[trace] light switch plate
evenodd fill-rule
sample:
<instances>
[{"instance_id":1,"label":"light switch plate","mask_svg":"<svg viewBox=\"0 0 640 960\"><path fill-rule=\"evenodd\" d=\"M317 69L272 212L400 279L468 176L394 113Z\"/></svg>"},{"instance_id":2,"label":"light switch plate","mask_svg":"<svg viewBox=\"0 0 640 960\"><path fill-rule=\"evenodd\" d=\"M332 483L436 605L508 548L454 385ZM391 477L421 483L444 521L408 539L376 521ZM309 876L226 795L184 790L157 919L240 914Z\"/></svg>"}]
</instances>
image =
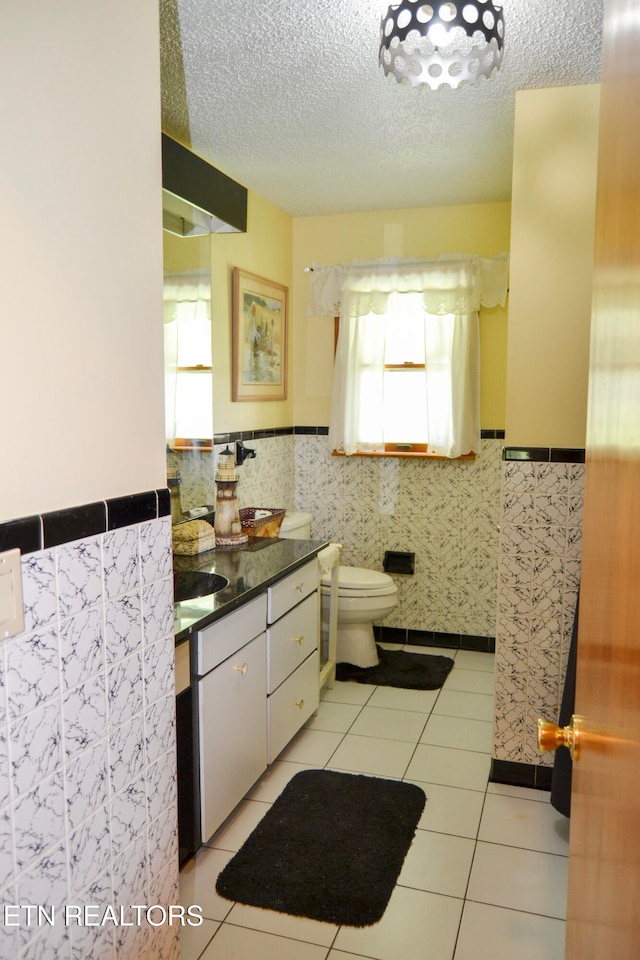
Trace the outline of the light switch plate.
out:
<instances>
[{"instance_id":1,"label":"light switch plate","mask_svg":"<svg viewBox=\"0 0 640 960\"><path fill-rule=\"evenodd\" d=\"M21 553L18 548L0 553L0 639L5 639L24 631L24 614L21 569Z\"/></svg>"}]
</instances>

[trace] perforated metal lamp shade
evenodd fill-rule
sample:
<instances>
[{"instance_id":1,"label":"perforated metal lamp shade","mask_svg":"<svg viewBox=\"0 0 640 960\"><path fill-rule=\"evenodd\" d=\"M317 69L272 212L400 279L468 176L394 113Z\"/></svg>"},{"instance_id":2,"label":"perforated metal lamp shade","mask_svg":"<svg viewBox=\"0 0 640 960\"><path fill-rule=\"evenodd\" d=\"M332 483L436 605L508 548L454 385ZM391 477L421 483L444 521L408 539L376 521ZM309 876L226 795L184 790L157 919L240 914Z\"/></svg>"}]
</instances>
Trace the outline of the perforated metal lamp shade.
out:
<instances>
[{"instance_id":1,"label":"perforated metal lamp shade","mask_svg":"<svg viewBox=\"0 0 640 960\"><path fill-rule=\"evenodd\" d=\"M475 83L481 77L490 78L500 67L503 55L504 35L503 11L489 0L466 0L428 4L418 0L402 0L399 4L390 6L381 21L381 39L379 51L379 62L386 75L394 77L398 82L417 87L425 85L434 90L443 87L455 88Z\"/></svg>"}]
</instances>

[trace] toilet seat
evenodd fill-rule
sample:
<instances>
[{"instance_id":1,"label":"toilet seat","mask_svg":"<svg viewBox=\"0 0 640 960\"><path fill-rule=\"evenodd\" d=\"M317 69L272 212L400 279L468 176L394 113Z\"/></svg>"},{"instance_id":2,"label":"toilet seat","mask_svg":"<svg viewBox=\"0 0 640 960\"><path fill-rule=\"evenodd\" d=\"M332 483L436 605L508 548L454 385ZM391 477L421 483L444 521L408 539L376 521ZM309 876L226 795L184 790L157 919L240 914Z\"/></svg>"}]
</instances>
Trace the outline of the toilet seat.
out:
<instances>
[{"instance_id":1,"label":"toilet seat","mask_svg":"<svg viewBox=\"0 0 640 960\"><path fill-rule=\"evenodd\" d=\"M364 568L339 565L338 570L338 595L344 597L366 597L391 595L397 591L397 587L392 578L387 574ZM324 589L328 590L331 583L331 572L322 578L321 584Z\"/></svg>"}]
</instances>

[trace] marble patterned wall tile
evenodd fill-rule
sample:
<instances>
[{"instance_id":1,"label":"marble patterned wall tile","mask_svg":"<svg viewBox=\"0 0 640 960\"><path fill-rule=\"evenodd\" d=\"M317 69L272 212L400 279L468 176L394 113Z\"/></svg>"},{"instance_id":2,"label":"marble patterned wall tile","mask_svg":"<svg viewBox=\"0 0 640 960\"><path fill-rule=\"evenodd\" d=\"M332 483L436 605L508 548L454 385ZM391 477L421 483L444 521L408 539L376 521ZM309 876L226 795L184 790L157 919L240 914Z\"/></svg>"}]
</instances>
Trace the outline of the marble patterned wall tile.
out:
<instances>
[{"instance_id":1,"label":"marble patterned wall tile","mask_svg":"<svg viewBox=\"0 0 640 960\"><path fill-rule=\"evenodd\" d=\"M144 722L142 714L138 714L129 721L117 727L111 734L109 738L109 771L111 795L123 789L131 779L141 773L145 764L145 749Z\"/></svg>"},{"instance_id":2,"label":"marble patterned wall tile","mask_svg":"<svg viewBox=\"0 0 640 960\"><path fill-rule=\"evenodd\" d=\"M538 765L552 765L553 755L539 753L537 748L536 723L539 716L556 721L561 700L580 575L582 502L584 487L584 465L543 462L509 461L503 463L502 531L499 544L498 611L496 638L496 692L493 754L495 758Z\"/></svg>"},{"instance_id":3,"label":"marble patterned wall tile","mask_svg":"<svg viewBox=\"0 0 640 960\"><path fill-rule=\"evenodd\" d=\"M22 580L25 626L25 631L30 632L49 623L55 618L57 605L55 557L53 549L27 555L22 564Z\"/></svg>"},{"instance_id":4,"label":"marble patterned wall tile","mask_svg":"<svg viewBox=\"0 0 640 960\"><path fill-rule=\"evenodd\" d=\"M78 613L102 601L103 584L102 567L102 555L100 538L96 537L56 547L59 615L61 619Z\"/></svg>"},{"instance_id":5,"label":"marble patterned wall tile","mask_svg":"<svg viewBox=\"0 0 640 960\"><path fill-rule=\"evenodd\" d=\"M179 489L180 501L183 512L206 505L213 505L215 501L215 487L214 482L215 464L213 451L183 451L175 454L175 460L180 476L180 484Z\"/></svg>"},{"instance_id":6,"label":"marble patterned wall tile","mask_svg":"<svg viewBox=\"0 0 640 960\"><path fill-rule=\"evenodd\" d=\"M113 664L123 659L140 647L142 640L142 619L140 591L138 589L105 603L104 610L105 644L107 663Z\"/></svg>"},{"instance_id":7,"label":"marble patterned wall tile","mask_svg":"<svg viewBox=\"0 0 640 960\"><path fill-rule=\"evenodd\" d=\"M130 719L143 708L142 652L138 651L117 664L108 671L107 682L108 716L110 730Z\"/></svg>"},{"instance_id":8,"label":"marble patterned wall tile","mask_svg":"<svg viewBox=\"0 0 640 960\"><path fill-rule=\"evenodd\" d=\"M162 755L169 752L175 739L175 695L173 691L168 695L156 701L145 711L146 751L147 762L152 763Z\"/></svg>"},{"instance_id":9,"label":"marble patterned wall tile","mask_svg":"<svg viewBox=\"0 0 640 960\"><path fill-rule=\"evenodd\" d=\"M29 634L21 634L6 641L5 649L6 661L6 686L8 715L11 719L19 716L50 700L58 695L60 670L58 634L56 627L51 625Z\"/></svg>"},{"instance_id":10,"label":"marble patterned wall tile","mask_svg":"<svg viewBox=\"0 0 640 960\"><path fill-rule=\"evenodd\" d=\"M64 805L62 772L60 768L50 777L41 781L30 791L13 802L13 838L17 870L18 874L51 847L64 833Z\"/></svg>"},{"instance_id":11,"label":"marble patterned wall tile","mask_svg":"<svg viewBox=\"0 0 640 960\"><path fill-rule=\"evenodd\" d=\"M172 577L173 564L171 530L171 517L166 517L158 520L139 524L141 572L141 581L142 585ZM165 590L170 590L170 596L173 596L171 583L165 583Z\"/></svg>"},{"instance_id":12,"label":"marble patterned wall tile","mask_svg":"<svg viewBox=\"0 0 640 960\"><path fill-rule=\"evenodd\" d=\"M146 785L143 776L130 783L112 799L110 812L111 822L112 851L114 855L118 854L137 838L139 834L144 832L146 825Z\"/></svg>"},{"instance_id":13,"label":"marble patterned wall tile","mask_svg":"<svg viewBox=\"0 0 640 960\"><path fill-rule=\"evenodd\" d=\"M10 773L8 743L8 732L3 725L0 729L0 811L10 802ZM0 886L2 885L0 880Z\"/></svg>"},{"instance_id":14,"label":"marble patterned wall tile","mask_svg":"<svg viewBox=\"0 0 640 960\"><path fill-rule=\"evenodd\" d=\"M173 582L160 580L143 587L142 592L142 620L145 642L147 647L156 641L161 640L171 632L173 627Z\"/></svg>"},{"instance_id":15,"label":"marble patterned wall tile","mask_svg":"<svg viewBox=\"0 0 640 960\"><path fill-rule=\"evenodd\" d=\"M11 897L7 902L16 903L14 890L10 882L14 876L14 861L13 857L14 849L14 839L12 833L11 809L5 806L0 812L0 890L7 888L5 895ZM0 948L3 942L0 938ZM0 926L0 934L2 929Z\"/></svg>"},{"instance_id":16,"label":"marble patterned wall tile","mask_svg":"<svg viewBox=\"0 0 640 960\"><path fill-rule=\"evenodd\" d=\"M440 461L331 457L326 436L295 435L295 508L313 513L312 536L343 543L343 563L381 570L385 550L415 552L415 576L393 575L399 587L399 604L385 622L388 626L490 637L495 636L497 577L501 484L501 441L483 441L481 455L474 461Z\"/></svg>"},{"instance_id":17,"label":"marble patterned wall tile","mask_svg":"<svg viewBox=\"0 0 640 960\"><path fill-rule=\"evenodd\" d=\"M62 680L62 688L65 692L96 675L104 668L104 620L101 609L95 608L69 618L61 622L59 627Z\"/></svg>"},{"instance_id":18,"label":"marble patterned wall tile","mask_svg":"<svg viewBox=\"0 0 640 960\"><path fill-rule=\"evenodd\" d=\"M83 890L74 891L74 904L96 904L115 907L111 874L111 863L104 873L99 875ZM94 957L89 945L95 943L95 936L105 932L103 928L92 926L85 926L73 924L70 929L73 953L74 957ZM93 931L93 936L88 932Z\"/></svg>"},{"instance_id":19,"label":"marble patterned wall tile","mask_svg":"<svg viewBox=\"0 0 640 960\"><path fill-rule=\"evenodd\" d=\"M104 674L99 674L75 688L65 695L62 702L64 749L69 760L81 751L100 740L105 735L107 719L106 687Z\"/></svg>"},{"instance_id":20,"label":"marble patterned wall tile","mask_svg":"<svg viewBox=\"0 0 640 960\"><path fill-rule=\"evenodd\" d=\"M175 749L169 753L162 755L159 759L148 766L147 771L147 800L149 820L154 820L165 810L177 804L177 786Z\"/></svg>"},{"instance_id":21,"label":"marble patterned wall tile","mask_svg":"<svg viewBox=\"0 0 640 960\"><path fill-rule=\"evenodd\" d=\"M51 916L51 906L54 911L54 919L59 918L65 902L67 890L66 857L65 848L61 845L49 852L19 876L17 886L18 904L35 906L46 905L47 913ZM54 957L62 954L69 941L68 932L60 922L47 929L46 946L48 951L54 950ZM29 925L19 928L19 940L22 946L29 942L30 936ZM25 908L22 919L27 920L27 912Z\"/></svg>"},{"instance_id":22,"label":"marble patterned wall tile","mask_svg":"<svg viewBox=\"0 0 640 960\"><path fill-rule=\"evenodd\" d=\"M72 960L82 960L89 957L93 960L112 960L115 940L115 930L96 926L85 926L79 927L73 926L71 930ZM94 899L85 902L101 902Z\"/></svg>"},{"instance_id":23,"label":"marble patterned wall tile","mask_svg":"<svg viewBox=\"0 0 640 960\"><path fill-rule=\"evenodd\" d=\"M138 532L135 527L129 527L112 531L104 535L103 542L104 584L106 597L112 599L133 590L139 584L139 539Z\"/></svg>"},{"instance_id":24,"label":"marble patterned wall tile","mask_svg":"<svg viewBox=\"0 0 640 960\"><path fill-rule=\"evenodd\" d=\"M14 796L19 797L31 790L39 781L53 774L62 763L62 736L59 698L56 698L14 721L10 727L11 782Z\"/></svg>"},{"instance_id":25,"label":"marble patterned wall tile","mask_svg":"<svg viewBox=\"0 0 640 960\"><path fill-rule=\"evenodd\" d=\"M256 456L245 460L244 464L237 468L238 479L237 494L239 507L292 508L294 503L294 435L284 435L245 441L245 447L255 450ZM226 445L216 445L214 453L216 468L219 455ZM213 489L211 504L215 502L215 483Z\"/></svg>"},{"instance_id":26,"label":"marble patterned wall tile","mask_svg":"<svg viewBox=\"0 0 640 960\"><path fill-rule=\"evenodd\" d=\"M66 765L65 772L67 822L69 831L73 831L97 809L102 807L108 802L109 792L107 743L106 738L80 754Z\"/></svg>"},{"instance_id":27,"label":"marble patterned wall tile","mask_svg":"<svg viewBox=\"0 0 640 960\"><path fill-rule=\"evenodd\" d=\"M0 903L91 903L119 906L111 881L116 882L118 895L143 894L151 888L177 890L175 757L173 601L170 518L162 518L22 557L26 607L25 632L0 644ZM0 929L0 955L25 960L114 960L115 933L102 927L57 928L56 936L25 924L13 930ZM148 929L141 934L155 957L171 956L173 935ZM140 956L134 948L117 953L125 960Z\"/></svg>"}]
</instances>

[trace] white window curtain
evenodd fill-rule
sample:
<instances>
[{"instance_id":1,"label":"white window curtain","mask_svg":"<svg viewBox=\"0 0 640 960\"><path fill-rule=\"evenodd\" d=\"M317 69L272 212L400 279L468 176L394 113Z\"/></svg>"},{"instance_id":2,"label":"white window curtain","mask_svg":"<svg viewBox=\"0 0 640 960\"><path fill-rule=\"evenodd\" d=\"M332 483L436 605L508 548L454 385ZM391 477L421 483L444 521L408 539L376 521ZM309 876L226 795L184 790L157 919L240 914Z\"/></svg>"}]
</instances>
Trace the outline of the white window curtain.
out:
<instances>
[{"instance_id":1,"label":"white window curtain","mask_svg":"<svg viewBox=\"0 0 640 960\"><path fill-rule=\"evenodd\" d=\"M170 447L174 446L176 437L209 438L213 436L212 406L212 376L210 371L195 374L183 371L178 368L202 366L210 368L212 364L211 343L210 277L182 273L178 275L165 274L164 289L165 418L166 441Z\"/></svg>"},{"instance_id":2,"label":"white window curtain","mask_svg":"<svg viewBox=\"0 0 640 960\"><path fill-rule=\"evenodd\" d=\"M480 450L479 390L480 375L478 310L482 306L505 305L509 262L504 255L492 261L465 255L450 255L432 261L402 260L359 261L333 268L314 267L310 287L310 313L317 316L333 312L339 306L340 328L335 361L329 441L331 448L348 454L384 452L384 369L387 336L400 336L400 324L415 321L416 312L422 318L425 356L424 383L419 417L423 422L430 453L452 458ZM442 388L442 365L448 366L447 389ZM394 324L386 322L391 312Z\"/></svg>"}]
</instances>

